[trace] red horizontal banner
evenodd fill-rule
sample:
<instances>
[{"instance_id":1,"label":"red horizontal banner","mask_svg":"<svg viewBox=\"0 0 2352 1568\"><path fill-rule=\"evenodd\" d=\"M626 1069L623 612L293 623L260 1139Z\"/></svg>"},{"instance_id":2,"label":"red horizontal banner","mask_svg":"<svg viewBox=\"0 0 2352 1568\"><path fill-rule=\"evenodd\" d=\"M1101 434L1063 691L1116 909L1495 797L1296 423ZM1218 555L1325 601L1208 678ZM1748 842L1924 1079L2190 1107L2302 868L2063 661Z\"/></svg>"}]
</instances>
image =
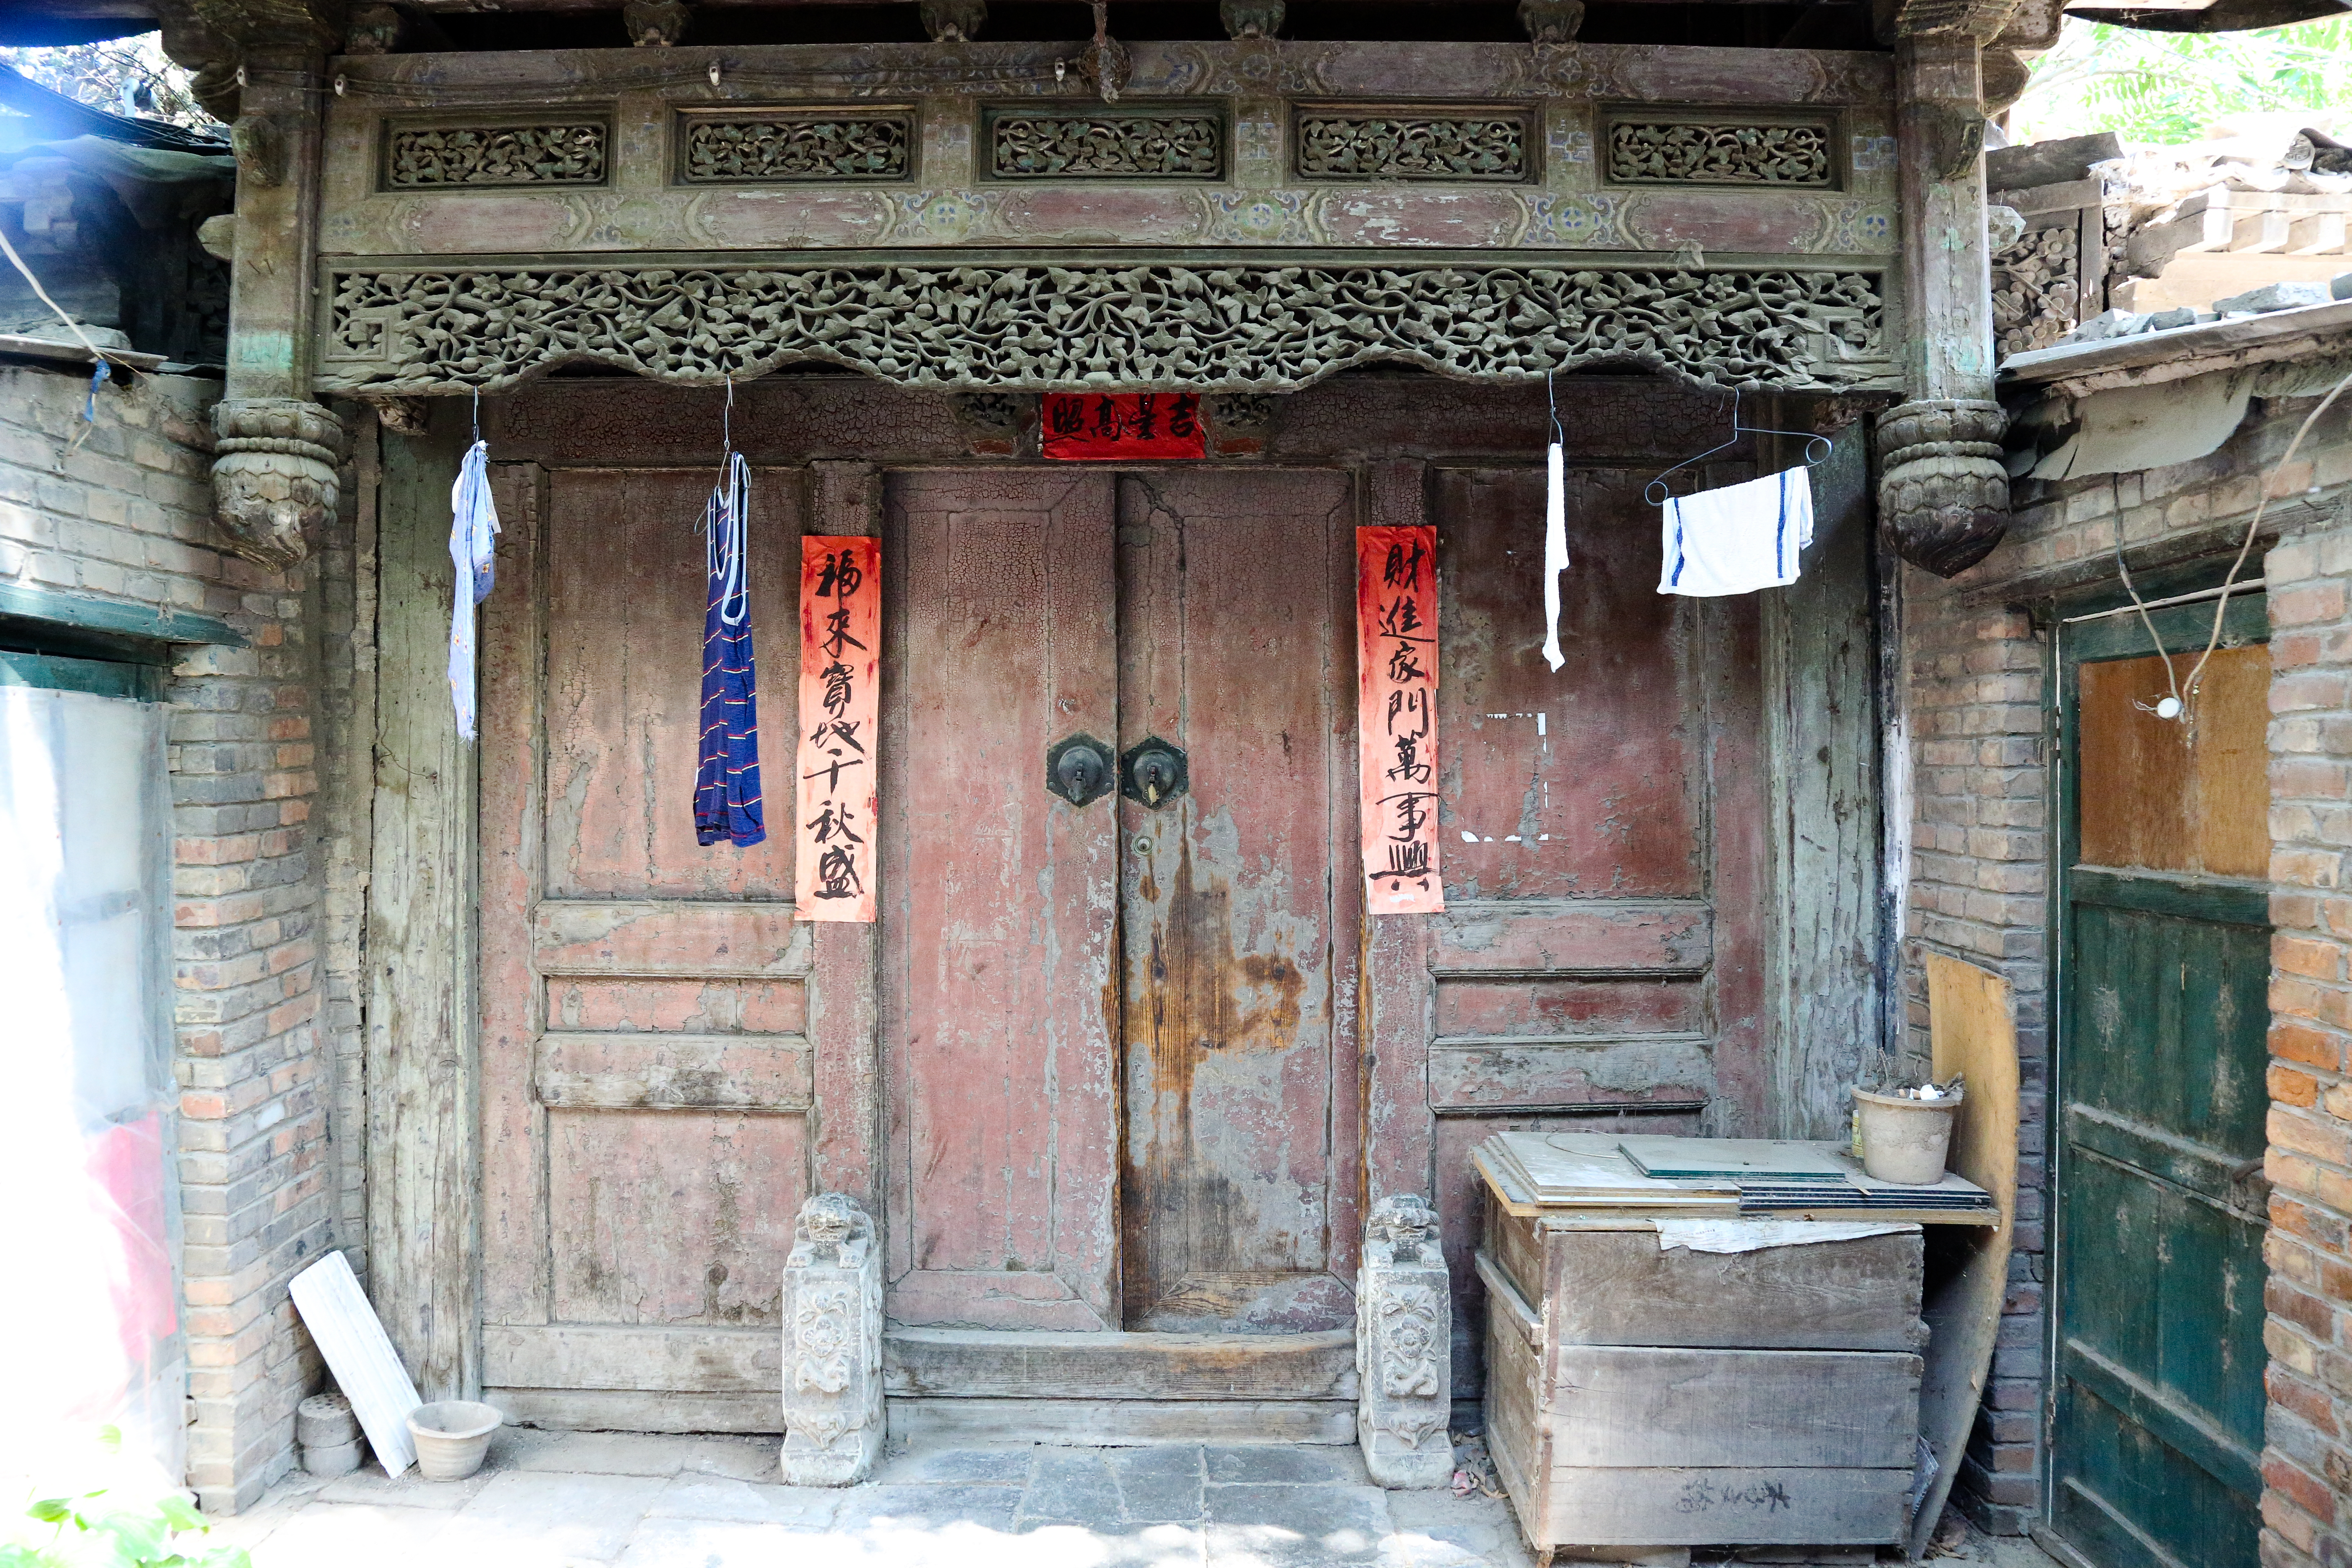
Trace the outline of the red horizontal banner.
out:
<instances>
[{"instance_id":1,"label":"red horizontal banner","mask_svg":"<svg viewBox=\"0 0 2352 1568\"><path fill-rule=\"evenodd\" d=\"M1206 435L1200 395L1179 393L1045 394L1043 409L1043 453L1047 458L1076 461L1148 458L1196 459L1205 456Z\"/></svg>"}]
</instances>

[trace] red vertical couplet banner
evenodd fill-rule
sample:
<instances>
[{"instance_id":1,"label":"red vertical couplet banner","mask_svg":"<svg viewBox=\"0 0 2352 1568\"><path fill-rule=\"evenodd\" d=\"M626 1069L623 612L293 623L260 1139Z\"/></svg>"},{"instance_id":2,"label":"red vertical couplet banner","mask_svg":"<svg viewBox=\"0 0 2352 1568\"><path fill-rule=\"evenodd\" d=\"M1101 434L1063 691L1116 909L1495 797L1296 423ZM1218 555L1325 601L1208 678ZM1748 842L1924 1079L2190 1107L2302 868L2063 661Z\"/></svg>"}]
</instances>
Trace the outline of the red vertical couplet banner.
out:
<instances>
[{"instance_id":1,"label":"red vertical couplet banner","mask_svg":"<svg viewBox=\"0 0 2352 1568\"><path fill-rule=\"evenodd\" d=\"M803 536L802 542L801 637L795 826L796 910L802 920L873 922L877 917L876 893L880 623L879 541L861 536Z\"/></svg>"},{"instance_id":2,"label":"red vertical couplet banner","mask_svg":"<svg viewBox=\"0 0 2352 1568\"><path fill-rule=\"evenodd\" d=\"M1436 698L1438 672L1438 626L1434 525L1360 528L1357 531L1361 823L1368 911L1375 914L1435 912L1444 910L1438 832Z\"/></svg>"}]
</instances>

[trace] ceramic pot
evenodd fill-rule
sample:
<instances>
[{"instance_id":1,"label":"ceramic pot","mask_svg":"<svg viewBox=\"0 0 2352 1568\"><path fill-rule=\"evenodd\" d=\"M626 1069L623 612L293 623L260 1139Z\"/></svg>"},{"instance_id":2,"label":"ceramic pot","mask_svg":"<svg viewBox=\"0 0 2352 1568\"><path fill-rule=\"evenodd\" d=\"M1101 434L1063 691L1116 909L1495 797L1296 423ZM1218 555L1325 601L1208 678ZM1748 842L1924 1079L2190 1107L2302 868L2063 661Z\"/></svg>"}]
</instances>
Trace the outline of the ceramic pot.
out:
<instances>
[{"instance_id":1,"label":"ceramic pot","mask_svg":"<svg viewBox=\"0 0 2352 1568\"><path fill-rule=\"evenodd\" d=\"M1964 1092L1957 1092L1931 1100L1868 1091L1858 1087L1853 1089L1864 1170L1872 1179L1901 1185L1932 1185L1943 1180L1956 1109L1964 1101Z\"/></svg>"},{"instance_id":2,"label":"ceramic pot","mask_svg":"<svg viewBox=\"0 0 2352 1568\"><path fill-rule=\"evenodd\" d=\"M419 1475L425 1480L457 1480L472 1476L482 1465L491 1435L501 1423L503 1415L489 1405L465 1401L446 1401L424 1405L407 1416L407 1426L415 1445Z\"/></svg>"}]
</instances>

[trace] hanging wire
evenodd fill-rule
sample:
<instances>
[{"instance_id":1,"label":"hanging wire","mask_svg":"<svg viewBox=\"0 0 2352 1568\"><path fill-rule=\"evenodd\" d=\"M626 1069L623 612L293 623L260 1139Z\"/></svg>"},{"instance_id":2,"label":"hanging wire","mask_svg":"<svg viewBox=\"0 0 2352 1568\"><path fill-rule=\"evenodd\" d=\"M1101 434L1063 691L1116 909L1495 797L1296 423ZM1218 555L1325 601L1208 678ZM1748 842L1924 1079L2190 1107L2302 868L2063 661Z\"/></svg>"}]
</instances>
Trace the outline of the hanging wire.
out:
<instances>
[{"instance_id":1,"label":"hanging wire","mask_svg":"<svg viewBox=\"0 0 2352 1568\"><path fill-rule=\"evenodd\" d=\"M1554 372L1548 369L1546 373L1546 384L1549 417L1552 444L1565 446L1564 428L1559 416L1554 384Z\"/></svg>"},{"instance_id":2,"label":"hanging wire","mask_svg":"<svg viewBox=\"0 0 2352 1568\"><path fill-rule=\"evenodd\" d=\"M1672 493L1664 482L1669 475L1695 465L1735 445L1744 434L1789 436L1805 440L1804 462L1807 467L1817 467L1830 456L1833 447L1829 438L1819 434L1743 426L1738 416L1741 389L1734 387L1731 406L1731 433L1727 439L1660 471L1644 488L1644 499L1650 505L1663 505Z\"/></svg>"},{"instance_id":3,"label":"hanging wire","mask_svg":"<svg viewBox=\"0 0 2352 1568\"><path fill-rule=\"evenodd\" d=\"M748 460L731 447L732 378L728 379L722 414L722 473L707 504L704 523L707 571L719 583L719 619L728 626L740 626L749 617L745 572L749 469Z\"/></svg>"}]
</instances>

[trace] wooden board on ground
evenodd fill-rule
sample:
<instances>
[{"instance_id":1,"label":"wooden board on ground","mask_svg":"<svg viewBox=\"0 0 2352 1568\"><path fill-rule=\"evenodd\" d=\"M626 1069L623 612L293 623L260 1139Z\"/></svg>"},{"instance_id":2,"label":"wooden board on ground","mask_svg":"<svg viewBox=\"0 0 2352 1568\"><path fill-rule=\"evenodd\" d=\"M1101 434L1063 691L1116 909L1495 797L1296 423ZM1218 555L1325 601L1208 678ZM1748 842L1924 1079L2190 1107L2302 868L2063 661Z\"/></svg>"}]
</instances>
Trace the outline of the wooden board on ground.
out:
<instances>
[{"instance_id":1,"label":"wooden board on ground","mask_svg":"<svg viewBox=\"0 0 2352 1568\"><path fill-rule=\"evenodd\" d=\"M2016 1197L2019 1077L2010 984L2002 977L1944 954L1927 954L1933 1075L1940 1081L1965 1072L1967 1095L1956 1115L1948 1167L1994 1195L1999 1226L1965 1235L1968 1258L1928 1298L1924 1310L1931 1333L1920 1402L1920 1430L1935 1454L1938 1468L1913 1521L1907 1549L1915 1562L1923 1554L1952 1484L1989 1374L2006 1289Z\"/></svg>"},{"instance_id":2,"label":"wooden board on ground","mask_svg":"<svg viewBox=\"0 0 2352 1568\"><path fill-rule=\"evenodd\" d=\"M305 1326L352 1405L375 1455L388 1474L397 1478L415 1458L414 1443L405 1420L423 1402L341 1250L330 1252L291 1280L289 1291Z\"/></svg>"}]
</instances>

